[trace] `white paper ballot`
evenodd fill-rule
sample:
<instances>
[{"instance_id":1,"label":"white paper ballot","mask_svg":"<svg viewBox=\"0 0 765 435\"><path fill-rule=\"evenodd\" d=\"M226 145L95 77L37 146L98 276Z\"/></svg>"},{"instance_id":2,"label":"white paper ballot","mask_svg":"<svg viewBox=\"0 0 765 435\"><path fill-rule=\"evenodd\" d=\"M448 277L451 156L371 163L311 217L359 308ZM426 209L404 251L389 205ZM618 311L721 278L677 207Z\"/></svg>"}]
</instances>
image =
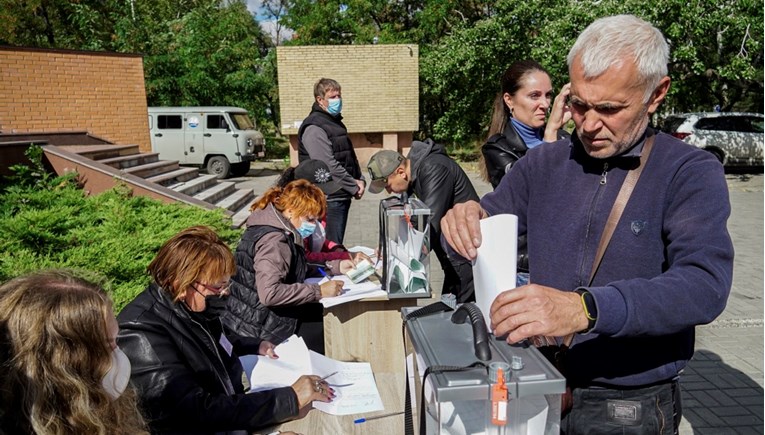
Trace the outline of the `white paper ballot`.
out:
<instances>
[{"instance_id":1,"label":"white paper ballot","mask_svg":"<svg viewBox=\"0 0 765 435\"><path fill-rule=\"evenodd\" d=\"M335 297L324 297L320 301L324 308L328 308L337 305L361 299L377 297L383 297L387 296L387 292L383 291L379 283L366 280L355 285L346 275L337 275L330 278L325 277L320 280L317 278L306 278L304 283L316 283L320 284L330 279L344 282L342 294Z\"/></svg>"},{"instance_id":2,"label":"white paper ballot","mask_svg":"<svg viewBox=\"0 0 765 435\"><path fill-rule=\"evenodd\" d=\"M327 403L316 401L312 403L314 408L326 413L334 415L349 415L383 410L384 408L373 374L371 366L368 362L340 362L311 351L310 356L311 363L314 373L320 375L338 372L325 380L335 391L335 397L332 402Z\"/></svg>"},{"instance_id":3,"label":"white paper ballot","mask_svg":"<svg viewBox=\"0 0 765 435\"><path fill-rule=\"evenodd\" d=\"M279 359L273 359L263 356L257 356L250 377L251 391L258 391L292 385L302 375L312 374L322 376L332 375L325 380L335 391L336 396L331 403L314 401L313 406L320 411L334 415L344 415L378 411L384 409L370 364L366 362L341 362L308 350L302 338L293 335L274 349ZM249 368L253 362L249 356L242 358L243 366Z\"/></svg>"},{"instance_id":4,"label":"white paper ballot","mask_svg":"<svg viewBox=\"0 0 765 435\"><path fill-rule=\"evenodd\" d=\"M473 268L476 302L486 321L487 327L490 327L490 307L495 298L502 292L516 287L517 249L517 216L509 214L499 214L480 221L482 245L477 249L477 256L473 263Z\"/></svg>"}]
</instances>

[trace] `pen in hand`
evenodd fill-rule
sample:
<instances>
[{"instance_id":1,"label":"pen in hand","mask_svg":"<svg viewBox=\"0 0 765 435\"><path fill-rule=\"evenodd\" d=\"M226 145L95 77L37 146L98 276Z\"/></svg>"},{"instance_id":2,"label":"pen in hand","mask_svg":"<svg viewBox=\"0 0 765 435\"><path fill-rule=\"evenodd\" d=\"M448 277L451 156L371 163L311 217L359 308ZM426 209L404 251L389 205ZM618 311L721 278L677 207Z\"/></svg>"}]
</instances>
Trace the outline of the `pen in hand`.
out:
<instances>
[{"instance_id":1,"label":"pen in hand","mask_svg":"<svg viewBox=\"0 0 765 435\"><path fill-rule=\"evenodd\" d=\"M354 424L358 424L373 420L389 417L404 414L404 411L400 411L398 412L394 412L375 416L363 418L361 418L354 420Z\"/></svg>"},{"instance_id":2,"label":"pen in hand","mask_svg":"<svg viewBox=\"0 0 765 435\"><path fill-rule=\"evenodd\" d=\"M334 371L336 372L333 372L321 378L322 382L323 381L334 375L338 373L338 371Z\"/></svg>"},{"instance_id":3,"label":"pen in hand","mask_svg":"<svg viewBox=\"0 0 765 435\"><path fill-rule=\"evenodd\" d=\"M328 281L329 281L329 277L324 268L320 267L317 268L318 272L324 277L317 283L320 284L320 285Z\"/></svg>"}]
</instances>

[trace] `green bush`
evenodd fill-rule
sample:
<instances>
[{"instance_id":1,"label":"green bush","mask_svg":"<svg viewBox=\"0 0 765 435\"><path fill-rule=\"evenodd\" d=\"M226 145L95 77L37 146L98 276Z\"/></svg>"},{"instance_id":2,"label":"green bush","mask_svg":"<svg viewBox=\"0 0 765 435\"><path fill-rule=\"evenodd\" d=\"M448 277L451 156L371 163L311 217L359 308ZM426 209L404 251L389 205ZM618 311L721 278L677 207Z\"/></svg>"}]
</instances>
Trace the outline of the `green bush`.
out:
<instances>
[{"instance_id":1,"label":"green bush","mask_svg":"<svg viewBox=\"0 0 765 435\"><path fill-rule=\"evenodd\" d=\"M0 192L0 280L4 281L24 273L49 268L66 268L92 272L97 279L105 283L118 311L138 294L151 281L145 269L163 242L184 228L196 225L211 226L230 246L234 247L241 235L241 230L231 228L231 221L219 210L206 210L183 204L165 204L149 198L133 196L128 188L122 185L96 196L86 196L76 183L76 176L55 177L41 171L15 171L20 175Z\"/></svg>"}]
</instances>

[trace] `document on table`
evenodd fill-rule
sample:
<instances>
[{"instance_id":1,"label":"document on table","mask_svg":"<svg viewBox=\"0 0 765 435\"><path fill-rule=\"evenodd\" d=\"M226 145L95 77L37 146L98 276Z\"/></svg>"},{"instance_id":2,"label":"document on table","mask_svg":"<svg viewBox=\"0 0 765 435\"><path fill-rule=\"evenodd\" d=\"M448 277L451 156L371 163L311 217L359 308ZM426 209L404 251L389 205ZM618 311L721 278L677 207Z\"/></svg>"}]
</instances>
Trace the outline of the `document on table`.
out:
<instances>
[{"instance_id":1,"label":"document on table","mask_svg":"<svg viewBox=\"0 0 765 435\"><path fill-rule=\"evenodd\" d=\"M473 263L473 272L475 288L476 303L480 309L485 319L487 327L490 327L490 307L496 297L502 292L516 287L517 249L517 216L509 214L499 214L480 221L482 245L477 249L477 256Z\"/></svg>"},{"instance_id":2,"label":"document on table","mask_svg":"<svg viewBox=\"0 0 765 435\"><path fill-rule=\"evenodd\" d=\"M302 375L314 374L322 377L331 374L325 381L335 390L336 396L331 403L313 401L313 407L326 413L334 415L344 415L377 411L384 409L369 362L340 362L308 350L302 338L294 335L274 349L279 359L272 359L259 355L250 376L251 390L258 391L292 385Z\"/></svg>"},{"instance_id":3,"label":"document on table","mask_svg":"<svg viewBox=\"0 0 765 435\"><path fill-rule=\"evenodd\" d=\"M329 403L314 401L313 407L326 413L334 415L343 415L356 414L383 410L384 407L375 382L371 366L368 362L340 362L314 352L310 352L311 364L315 373L320 375L338 372L325 380L335 391L336 397Z\"/></svg>"},{"instance_id":4,"label":"document on table","mask_svg":"<svg viewBox=\"0 0 765 435\"><path fill-rule=\"evenodd\" d=\"M323 298L319 301L326 308L360 299L374 297L383 297L388 294L382 288L380 283L367 280L361 282L357 284L352 283L349 277L342 275L329 277L329 279L343 281L343 291L341 295L335 297ZM323 282L325 278L308 278L304 281L310 284Z\"/></svg>"}]
</instances>

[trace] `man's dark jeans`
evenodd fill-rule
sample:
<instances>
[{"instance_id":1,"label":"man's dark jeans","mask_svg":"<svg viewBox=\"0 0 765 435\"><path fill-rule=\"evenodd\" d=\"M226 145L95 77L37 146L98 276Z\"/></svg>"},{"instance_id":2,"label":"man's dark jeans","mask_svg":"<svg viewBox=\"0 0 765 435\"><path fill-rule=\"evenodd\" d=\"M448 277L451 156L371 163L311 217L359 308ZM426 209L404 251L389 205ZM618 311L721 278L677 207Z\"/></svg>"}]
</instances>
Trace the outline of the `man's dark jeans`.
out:
<instances>
[{"instance_id":1,"label":"man's dark jeans","mask_svg":"<svg viewBox=\"0 0 765 435\"><path fill-rule=\"evenodd\" d=\"M344 239L344 235L347 223L349 211L351 204L351 200L350 198L346 200L337 200L327 201L326 224L326 239L342 245Z\"/></svg>"},{"instance_id":2,"label":"man's dark jeans","mask_svg":"<svg viewBox=\"0 0 765 435\"><path fill-rule=\"evenodd\" d=\"M442 290L442 294L450 293L455 295L458 303L475 302L475 297L472 267L471 262L461 257L455 255L454 258L450 258L439 242L440 236L432 238L437 242L433 242L432 248L438 259L444 274L444 278Z\"/></svg>"},{"instance_id":3,"label":"man's dark jeans","mask_svg":"<svg viewBox=\"0 0 765 435\"><path fill-rule=\"evenodd\" d=\"M588 434L613 434L628 435L657 434L668 435L677 434L682 414L679 382L675 381L637 389L626 389L620 390L595 387L573 389L573 408L561 421L561 434L569 435Z\"/></svg>"}]
</instances>

